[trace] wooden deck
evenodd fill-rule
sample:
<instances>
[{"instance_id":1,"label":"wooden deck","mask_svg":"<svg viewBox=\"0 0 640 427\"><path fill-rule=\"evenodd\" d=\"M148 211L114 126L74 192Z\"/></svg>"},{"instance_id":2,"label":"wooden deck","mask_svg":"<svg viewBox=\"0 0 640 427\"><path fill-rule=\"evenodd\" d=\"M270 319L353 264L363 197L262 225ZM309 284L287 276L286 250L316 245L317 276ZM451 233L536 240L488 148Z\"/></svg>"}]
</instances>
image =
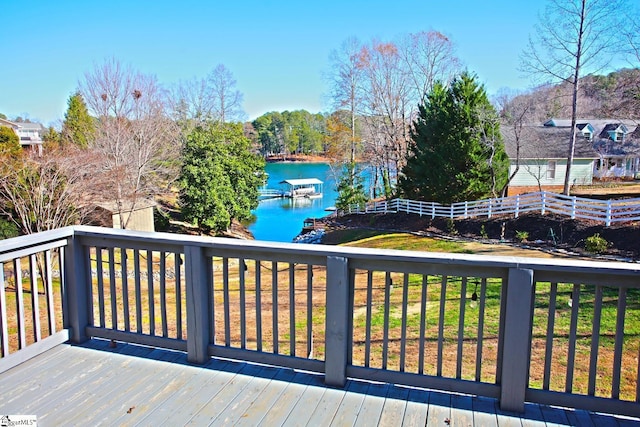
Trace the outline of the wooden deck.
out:
<instances>
[{"instance_id":1,"label":"wooden deck","mask_svg":"<svg viewBox=\"0 0 640 427\"><path fill-rule=\"evenodd\" d=\"M107 341L93 340L81 346L61 345L0 375L0 414L37 415L39 426L72 425L239 425L252 426L299 425L322 426L378 425L385 426L467 426L640 425L639 421L626 418L536 405L527 405L525 414L510 414L499 411L495 400L398 386L349 380L345 389L325 387L322 376L287 369L214 359L204 366L188 365L184 353L126 344L110 348Z\"/></svg>"}]
</instances>

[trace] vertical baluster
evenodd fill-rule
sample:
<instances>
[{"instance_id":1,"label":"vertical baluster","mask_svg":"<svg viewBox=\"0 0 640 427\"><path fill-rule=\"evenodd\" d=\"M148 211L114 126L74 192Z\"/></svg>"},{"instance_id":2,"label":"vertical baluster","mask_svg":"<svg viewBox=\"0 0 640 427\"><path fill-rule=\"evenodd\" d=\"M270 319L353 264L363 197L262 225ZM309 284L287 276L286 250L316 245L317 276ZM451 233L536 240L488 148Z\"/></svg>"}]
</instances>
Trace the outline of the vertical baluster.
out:
<instances>
[{"instance_id":1,"label":"vertical baluster","mask_svg":"<svg viewBox=\"0 0 640 427\"><path fill-rule=\"evenodd\" d=\"M636 403L640 403L640 347L639 345L638 352L638 357L637 355L638 364L636 374L636 400L635 398Z\"/></svg>"},{"instance_id":2,"label":"vertical baluster","mask_svg":"<svg viewBox=\"0 0 640 427\"><path fill-rule=\"evenodd\" d=\"M127 252L125 248L120 248L121 262L121 281L122 289L123 307L124 329L127 333L131 331L130 322L129 294L128 283L128 275L127 256Z\"/></svg>"},{"instance_id":3,"label":"vertical baluster","mask_svg":"<svg viewBox=\"0 0 640 427\"><path fill-rule=\"evenodd\" d=\"M96 247L96 262L98 297L99 309L99 315L100 327L105 328L105 306L104 283L103 271L102 256L102 248Z\"/></svg>"},{"instance_id":4,"label":"vertical baluster","mask_svg":"<svg viewBox=\"0 0 640 427\"><path fill-rule=\"evenodd\" d=\"M373 271L369 270L367 273L367 294L366 296L367 300L366 305L365 344L364 367L370 367L371 343L371 332L372 310L372 295L373 275Z\"/></svg>"},{"instance_id":5,"label":"vertical baluster","mask_svg":"<svg viewBox=\"0 0 640 427\"><path fill-rule=\"evenodd\" d=\"M216 345L216 321L215 323L216 315L215 292L215 281L214 266L215 262L213 257L206 256L206 259L204 268L206 269L205 274L209 281L210 279L210 288L208 293L210 299L208 302L210 308L209 315L209 343ZM187 276L185 272L185 290L186 288L186 282ZM182 266L182 261L180 263ZM188 318L187 321L188 324Z\"/></svg>"},{"instance_id":6,"label":"vertical baluster","mask_svg":"<svg viewBox=\"0 0 640 427\"><path fill-rule=\"evenodd\" d=\"M18 328L19 349L26 348L26 338L25 317L24 298L22 282L22 278L21 259L13 259L14 269L14 280L16 288L16 313Z\"/></svg>"},{"instance_id":7,"label":"vertical baluster","mask_svg":"<svg viewBox=\"0 0 640 427\"><path fill-rule=\"evenodd\" d=\"M289 265L289 312L290 334L290 355L295 357L296 353L296 336L295 313L295 264L291 263Z\"/></svg>"},{"instance_id":8,"label":"vertical baluster","mask_svg":"<svg viewBox=\"0 0 640 427\"><path fill-rule=\"evenodd\" d=\"M30 280L32 308L33 334L35 343L41 340L40 316L39 301L39 295L38 274L36 253L29 256L30 276Z\"/></svg>"},{"instance_id":9,"label":"vertical baluster","mask_svg":"<svg viewBox=\"0 0 640 427\"><path fill-rule=\"evenodd\" d=\"M405 372L405 366L407 325L408 294L409 282L409 275L406 273L404 273L403 287L401 323L402 323L401 337L400 356L400 364L399 368L400 372Z\"/></svg>"},{"instance_id":10,"label":"vertical baluster","mask_svg":"<svg viewBox=\"0 0 640 427\"><path fill-rule=\"evenodd\" d=\"M228 258L224 257L222 258L223 265L223 294L224 316L225 340L225 344L227 347L230 346L230 338L231 334L230 327L230 311L229 300L230 296L229 287L229 273Z\"/></svg>"},{"instance_id":11,"label":"vertical baluster","mask_svg":"<svg viewBox=\"0 0 640 427\"><path fill-rule=\"evenodd\" d=\"M142 334L142 300L141 281L140 258L140 254L138 249L135 249L133 253L134 259L134 276L135 296L137 332L138 334Z\"/></svg>"},{"instance_id":12,"label":"vertical baluster","mask_svg":"<svg viewBox=\"0 0 640 427\"><path fill-rule=\"evenodd\" d=\"M549 390L551 373L551 369L553 349L553 345L554 327L556 310L557 288L557 283L551 283L549 302L549 307L547 327L545 351L545 360L543 382L543 390Z\"/></svg>"},{"instance_id":13,"label":"vertical baluster","mask_svg":"<svg viewBox=\"0 0 640 427\"><path fill-rule=\"evenodd\" d=\"M595 391L597 372L597 366L599 345L599 341L601 317L603 292L601 285L596 285L595 288L593 316L593 324L592 328L589 372L588 389L588 395L593 396L595 395Z\"/></svg>"},{"instance_id":14,"label":"vertical baluster","mask_svg":"<svg viewBox=\"0 0 640 427\"><path fill-rule=\"evenodd\" d=\"M174 255L174 270L175 284L176 306L176 320L177 334L176 338L180 341L183 337L182 316L182 295L181 288L182 290L181 277L181 269L182 261L180 253L176 252Z\"/></svg>"},{"instance_id":15,"label":"vertical baluster","mask_svg":"<svg viewBox=\"0 0 640 427\"><path fill-rule=\"evenodd\" d=\"M108 251L109 280L110 286L111 320L112 329L117 330L118 328L117 301L116 283L115 272L115 265L114 248L109 248Z\"/></svg>"},{"instance_id":16,"label":"vertical baluster","mask_svg":"<svg viewBox=\"0 0 640 427\"><path fill-rule=\"evenodd\" d=\"M66 275L64 267L65 263L65 256L66 248L61 246L58 250L58 266L60 286L61 301L62 307L62 313L63 319L66 323L70 317L69 315L67 287L66 286ZM89 298L90 296L90 301L93 301L91 292L92 288L91 286L87 286ZM92 320L93 311L89 309L90 316L89 320L90 324L93 324L93 318ZM89 248L84 248L83 252L87 252ZM87 256L83 262L90 257ZM62 326L66 327L67 325Z\"/></svg>"},{"instance_id":17,"label":"vertical baluster","mask_svg":"<svg viewBox=\"0 0 640 427\"><path fill-rule=\"evenodd\" d=\"M247 267L244 259L240 257L238 261L239 277L239 289L240 319L240 347L245 350L246 347L246 313L245 276Z\"/></svg>"},{"instance_id":18,"label":"vertical baluster","mask_svg":"<svg viewBox=\"0 0 640 427\"><path fill-rule=\"evenodd\" d=\"M6 302L5 286L4 263L0 263L0 350L3 357L7 357L9 349L8 344L8 331L7 316L8 312Z\"/></svg>"},{"instance_id":19,"label":"vertical baluster","mask_svg":"<svg viewBox=\"0 0 640 427\"><path fill-rule=\"evenodd\" d=\"M255 261L255 275L256 297L256 341L257 351L262 351L262 315L261 311L262 307L261 282L261 262L258 258Z\"/></svg>"},{"instance_id":20,"label":"vertical baluster","mask_svg":"<svg viewBox=\"0 0 640 427\"><path fill-rule=\"evenodd\" d=\"M441 286L439 314L437 353L437 376L442 376L443 343L444 339L444 320L446 297L446 290L448 279L447 275L443 275L441 281Z\"/></svg>"},{"instance_id":21,"label":"vertical baluster","mask_svg":"<svg viewBox=\"0 0 640 427\"><path fill-rule=\"evenodd\" d=\"M425 342L426 320L427 291L428 276L423 274L422 279L421 297L420 310L420 316L419 349L418 372L420 375L424 374L424 362Z\"/></svg>"},{"instance_id":22,"label":"vertical baluster","mask_svg":"<svg viewBox=\"0 0 640 427\"><path fill-rule=\"evenodd\" d=\"M461 281L460 301L459 310L459 320L457 341L457 350L456 373L456 378L461 380L462 370L464 335L465 312L466 306L466 300L467 278L468 277L464 276Z\"/></svg>"},{"instance_id":23,"label":"vertical baluster","mask_svg":"<svg viewBox=\"0 0 640 427\"><path fill-rule=\"evenodd\" d=\"M384 313L383 338L382 368L383 369L387 369L388 353L389 329L390 305L390 297L392 286L393 286L390 272L386 271L385 288Z\"/></svg>"},{"instance_id":24,"label":"vertical baluster","mask_svg":"<svg viewBox=\"0 0 640 427\"><path fill-rule=\"evenodd\" d=\"M160 265L159 270L160 278L160 300L162 335L164 337L168 337L168 325L167 314L166 291L166 259L167 253L163 251L160 254Z\"/></svg>"},{"instance_id":25,"label":"vertical baluster","mask_svg":"<svg viewBox=\"0 0 640 427\"><path fill-rule=\"evenodd\" d=\"M272 317L273 339L273 354L279 354L279 350L278 313L278 277L277 262L273 260L272 265Z\"/></svg>"},{"instance_id":26,"label":"vertical baluster","mask_svg":"<svg viewBox=\"0 0 640 427\"><path fill-rule=\"evenodd\" d=\"M481 290L479 303L478 326L477 344L476 355L476 364L475 381L479 382L481 381L482 363L483 343L484 325L484 321L486 302L486 295L487 279L482 277L481 282Z\"/></svg>"},{"instance_id":27,"label":"vertical baluster","mask_svg":"<svg viewBox=\"0 0 640 427\"><path fill-rule=\"evenodd\" d=\"M612 399L619 399L621 373L622 355L624 336L624 328L626 309L627 288L620 288L618 298L615 341L612 386Z\"/></svg>"},{"instance_id":28,"label":"vertical baluster","mask_svg":"<svg viewBox=\"0 0 640 427\"><path fill-rule=\"evenodd\" d=\"M47 309L48 327L49 335L53 335L56 331L56 324L54 298L52 277L53 273L51 251L47 250L44 255L45 259L45 281L44 286L45 290L45 294L47 302Z\"/></svg>"},{"instance_id":29,"label":"vertical baluster","mask_svg":"<svg viewBox=\"0 0 640 427\"><path fill-rule=\"evenodd\" d=\"M572 307L570 329L568 348L567 365L565 388L567 393L572 393L573 378L575 367L575 357L577 334L578 310L579 306L580 284L574 284L572 294Z\"/></svg>"},{"instance_id":30,"label":"vertical baluster","mask_svg":"<svg viewBox=\"0 0 640 427\"><path fill-rule=\"evenodd\" d=\"M307 267L307 346L306 357L311 359L313 352L313 267L310 263Z\"/></svg>"},{"instance_id":31,"label":"vertical baluster","mask_svg":"<svg viewBox=\"0 0 640 427\"><path fill-rule=\"evenodd\" d=\"M149 322L149 334L153 336L155 335L155 299L154 282L153 259L153 250L147 250L147 273L148 295Z\"/></svg>"}]
</instances>

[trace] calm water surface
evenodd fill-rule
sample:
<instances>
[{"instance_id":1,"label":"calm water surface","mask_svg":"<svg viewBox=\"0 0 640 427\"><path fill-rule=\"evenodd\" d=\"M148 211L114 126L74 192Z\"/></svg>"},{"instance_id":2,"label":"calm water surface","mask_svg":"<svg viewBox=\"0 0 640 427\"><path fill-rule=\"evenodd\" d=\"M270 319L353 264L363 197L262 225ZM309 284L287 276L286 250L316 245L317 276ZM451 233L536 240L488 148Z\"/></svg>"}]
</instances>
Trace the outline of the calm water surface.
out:
<instances>
[{"instance_id":1,"label":"calm water surface","mask_svg":"<svg viewBox=\"0 0 640 427\"><path fill-rule=\"evenodd\" d=\"M325 163L268 163L265 168L269 176L266 188L275 189L281 189L280 182L287 179L316 178L324 182L322 198L314 199L296 199L282 198L262 200L256 210L252 211L256 217L255 222L248 227L257 240L263 240L283 242L291 242L293 238L299 234L306 218L317 218L330 214L324 209L334 206L337 196L335 179L329 165Z\"/></svg>"}]
</instances>

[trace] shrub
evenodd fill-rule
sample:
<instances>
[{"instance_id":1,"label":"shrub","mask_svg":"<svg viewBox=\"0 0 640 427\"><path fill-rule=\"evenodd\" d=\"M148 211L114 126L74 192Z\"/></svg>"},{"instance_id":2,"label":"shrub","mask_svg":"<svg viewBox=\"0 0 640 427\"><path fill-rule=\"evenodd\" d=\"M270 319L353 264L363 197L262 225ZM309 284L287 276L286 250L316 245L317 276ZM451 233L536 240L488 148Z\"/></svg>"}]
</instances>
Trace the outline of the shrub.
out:
<instances>
[{"instance_id":1,"label":"shrub","mask_svg":"<svg viewBox=\"0 0 640 427\"><path fill-rule=\"evenodd\" d=\"M487 239L488 238L488 234L485 228L485 226L486 225L482 224L480 230L480 235L483 239Z\"/></svg>"},{"instance_id":2,"label":"shrub","mask_svg":"<svg viewBox=\"0 0 640 427\"><path fill-rule=\"evenodd\" d=\"M446 222L446 226L448 234L453 235L457 235L458 233L457 229L456 229L454 220L450 218L447 218Z\"/></svg>"},{"instance_id":3,"label":"shrub","mask_svg":"<svg viewBox=\"0 0 640 427\"><path fill-rule=\"evenodd\" d=\"M154 212L154 225L155 231L168 231L170 226L170 219L169 215L162 210L155 207Z\"/></svg>"},{"instance_id":4,"label":"shrub","mask_svg":"<svg viewBox=\"0 0 640 427\"><path fill-rule=\"evenodd\" d=\"M586 238L585 243L585 250L590 253L594 253L596 254L605 252L609 246L609 242L605 239L601 237L599 233L595 233L595 234L591 236Z\"/></svg>"},{"instance_id":5,"label":"shrub","mask_svg":"<svg viewBox=\"0 0 640 427\"><path fill-rule=\"evenodd\" d=\"M518 242L524 242L528 240L529 234L527 231L516 231L515 237Z\"/></svg>"}]
</instances>

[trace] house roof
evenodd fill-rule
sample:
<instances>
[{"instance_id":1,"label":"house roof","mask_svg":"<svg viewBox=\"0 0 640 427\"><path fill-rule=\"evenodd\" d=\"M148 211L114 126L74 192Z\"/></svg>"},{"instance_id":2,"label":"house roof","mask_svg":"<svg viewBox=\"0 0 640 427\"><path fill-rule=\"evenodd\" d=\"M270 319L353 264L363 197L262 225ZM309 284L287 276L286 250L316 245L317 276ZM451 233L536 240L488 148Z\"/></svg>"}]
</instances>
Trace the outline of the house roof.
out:
<instances>
[{"instance_id":1,"label":"house roof","mask_svg":"<svg viewBox=\"0 0 640 427\"><path fill-rule=\"evenodd\" d=\"M591 140L584 138L579 132L576 136L574 159L592 159L601 157L613 157L640 156L640 127L636 122L627 120L597 119L581 120L577 127L582 130L589 125L594 129L594 135ZM519 158L524 159L559 159L566 158L568 153L571 134L571 126L559 126L559 124L571 124L569 120L552 119L541 125L534 125L524 126L521 132ZM518 156L516 139L514 129L509 127L501 127L506 151L510 159ZM627 132L625 138L620 141L614 141L610 135L617 131ZM553 125L548 124L553 121Z\"/></svg>"},{"instance_id":2,"label":"house roof","mask_svg":"<svg viewBox=\"0 0 640 427\"><path fill-rule=\"evenodd\" d=\"M559 159L566 158L568 153L571 133L571 129L566 127L525 126L522 130L520 138L520 148L519 157L522 159ZM583 138L577 137L574 152L574 158L594 159L600 157L594 149L591 142ZM516 136L512 128L504 127L502 132L507 154L510 158L514 158L518 157Z\"/></svg>"},{"instance_id":3,"label":"house roof","mask_svg":"<svg viewBox=\"0 0 640 427\"><path fill-rule=\"evenodd\" d=\"M15 129L36 130L40 131L45 128L39 123L16 122L14 122L4 119L0 119L0 126L4 126L11 127Z\"/></svg>"}]
</instances>

